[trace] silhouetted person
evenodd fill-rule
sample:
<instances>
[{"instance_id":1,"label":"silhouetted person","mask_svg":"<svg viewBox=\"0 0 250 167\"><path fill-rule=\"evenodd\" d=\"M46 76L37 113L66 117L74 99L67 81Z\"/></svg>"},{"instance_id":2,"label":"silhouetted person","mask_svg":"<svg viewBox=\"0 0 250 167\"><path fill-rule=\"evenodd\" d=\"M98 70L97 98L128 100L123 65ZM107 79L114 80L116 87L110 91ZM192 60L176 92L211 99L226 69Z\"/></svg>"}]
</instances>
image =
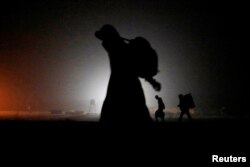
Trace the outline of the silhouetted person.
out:
<instances>
[{"instance_id":1,"label":"silhouetted person","mask_svg":"<svg viewBox=\"0 0 250 167\"><path fill-rule=\"evenodd\" d=\"M192 118L189 111L190 107L191 103L190 105L190 100L189 98L191 97L188 97L192 95L189 94L184 96L184 95L181 94L177 97L179 97L179 103L178 107L179 107L181 112L180 114L179 121L178 119L179 123L181 121L184 114L188 114L187 115L190 120L192 120Z\"/></svg>"},{"instance_id":2,"label":"silhouetted person","mask_svg":"<svg viewBox=\"0 0 250 167\"><path fill-rule=\"evenodd\" d=\"M149 112L145 102L145 99L142 87L138 77L133 68L131 68L131 64L134 60L134 58L131 54L129 48L129 44L125 42L123 38L119 34L115 28L111 25L104 25L100 30L95 33L95 36L102 41L102 45L108 53L110 61L111 73L106 96L101 111L100 122L105 123L128 123L126 124L135 123L147 123L152 122Z\"/></svg>"},{"instance_id":3,"label":"silhouetted person","mask_svg":"<svg viewBox=\"0 0 250 167\"><path fill-rule=\"evenodd\" d=\"M155 113L155 118L157 122L159 117L163 122L165 121L164 118L165 114L163 110L165 109L165 105L162 99L162 98L157 95L154 97L157 99L158 103L158 108Z\"/></svg>"},{"instance_id":4,"label":"silhouetted person","mask_svg":"<svg viewBox=\"0 0 250 167\"><path fill-rule=\"evenodd\" d=\"M90 102L89 113L95 113L96 111L96 104L94 99L91 99Z\"/></svg>"}]
</instances>

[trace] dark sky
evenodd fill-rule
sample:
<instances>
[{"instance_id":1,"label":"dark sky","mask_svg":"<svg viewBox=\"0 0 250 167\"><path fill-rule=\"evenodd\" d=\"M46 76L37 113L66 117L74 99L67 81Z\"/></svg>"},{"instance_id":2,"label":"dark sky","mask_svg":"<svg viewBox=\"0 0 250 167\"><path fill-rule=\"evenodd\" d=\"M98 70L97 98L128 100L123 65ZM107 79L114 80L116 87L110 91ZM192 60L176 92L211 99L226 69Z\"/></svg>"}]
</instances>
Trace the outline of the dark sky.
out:
<instances>
[{"instance_id":1,"label":"dark sky","mask_svg":"<svg viewBox=\"0 0 250 167\"><path fill-rule=\"evenodd\" d=\"M158 94L163 97L167 107L176 107L179 93L192 93L199 109L219 108L223 106L237 108L245 107L246 99L243 95L250 93L246 83L247 77L247 67L246 54L243 50L246 29L245 24L247 17L245 4L228 2L224 3L216 3L196 1L134 0L91 0L87 1L77 0L66 0L58 1L44 0L15 2L11 0L1 4L0 33L0 110L21 109L31 105L33 109L80 109L87 110L91 99L95 99L100 106L104 98L110 72L108 57L99 40L94 37L94 32L107 23L114 25L123 37L130 38L141 36L147 38L159 56L159 65L160 73L156 78L161 82L163 88L160 93L155 92L149 85L142 80L142 82L149 107L157 104L153 95Z\"/></svg>"}]
</instances>

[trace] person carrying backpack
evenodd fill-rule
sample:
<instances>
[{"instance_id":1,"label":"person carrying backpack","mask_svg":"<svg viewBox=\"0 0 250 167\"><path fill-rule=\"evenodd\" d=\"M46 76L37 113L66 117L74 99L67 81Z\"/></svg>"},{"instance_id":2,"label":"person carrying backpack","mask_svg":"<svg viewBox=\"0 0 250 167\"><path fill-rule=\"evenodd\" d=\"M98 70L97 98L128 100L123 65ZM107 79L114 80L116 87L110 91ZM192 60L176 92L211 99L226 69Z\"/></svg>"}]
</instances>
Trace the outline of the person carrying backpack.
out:
<instances>
[{"instance_id":1,"label":"person carrying backpack","mask_svg":"<svg viewBox=\"0 0 250 167\"><path fill-rule=\"evenodd\" d=\"M192 121L192 118L190 114L189 109L191 109L195 108L195 106L193 98L191 94L189 93L190 94L182 95L184 94L179 94L179 103L178 107L179 107L181 112L178 121L179 122L181 121L184 114L188 114L187 115L190 121L191 119Z\"/></svg>"},{"instance_id":2,"label":"person carrying backpack","mask_svg":"<svg viewBox=\"0 0 250 167\"><path fill-rule=\"evenodd\" d=\"M95 32L95 36L102 42L102 45L107 52L109 57L111 73L108 85L107 92L102 108L100 118L100 122L106 124L133 125L137 124L139 125L153 122L148 110L144 94L143 89L140 82L139 77L144 78L153 85L156 90L160 90L160 84L152 78L157 74L158 70L158 62L156 52L152 49L147 41L142 38L138 38L128 41L121 37L117 30L111 25L103 25L101 29ZM152 61L155 66L154 68L152 65ZM153 54L155 57L151 59Z\"/></svg>"},{"instance_id":3,"label":"person carrying backpack","mask_svg":"<svg viewBox=\"0 0 250 167\"><path fill-rule=\"evenodd\" d=\"M100 122L106 124L133 125L137 124L139 125L153 122L148 110L144 94L143 89L140 82L139 77L144 78L153 85L156 90L160 90L160 84L152 78L157 74L158 70L158 64L157 56L156 52L152 49L147 41L142 38L136 38L132 40L126 40L122 38L116 29L111 25L108 24L101 27L101 29L95 32L95 36L102 42L102 45L107 52L109 57L111 73L108 85L107 92L102 108L100 118ZM151 65L152 61L154 66Z\"/></svg>"}]
</instances>

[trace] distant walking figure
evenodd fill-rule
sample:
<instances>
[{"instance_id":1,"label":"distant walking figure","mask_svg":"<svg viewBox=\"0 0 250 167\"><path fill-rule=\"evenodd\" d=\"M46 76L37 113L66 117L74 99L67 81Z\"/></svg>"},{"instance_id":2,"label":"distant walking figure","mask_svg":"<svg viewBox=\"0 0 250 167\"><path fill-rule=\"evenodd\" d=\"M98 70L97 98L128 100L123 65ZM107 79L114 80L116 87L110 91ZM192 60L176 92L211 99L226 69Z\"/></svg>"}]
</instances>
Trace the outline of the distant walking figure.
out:
<instances>
[{"instance_id":1,"label":"distant walking figure","mask_svg":"<svg viewBox=\"0 0 250 167\"><path fill-rule=\"evenodd\" d=\"M96 111L96 104L94 99L91 99L90 102L89 113L95 113Z\"/></svg>"},{"instance_id":2,"label":"distant walking figure","mask_svg":"<svg viewBox=\"0 0 250 167\"><path fill-rule=\"evenodd\" d=\"M184 114L188 114L187 115L190 120L192 120L192 118L189 111L190 108L194 108L195 106L193 99L191 94L189 94L183 95L181 94L177 97L179 97L179 103L178 107L179 107L181 111L180 116L178 121L180 122L181 121Z\"/></svg>"},{"instance_id":3,"label":"distant walking figure","mask_svg":"<svg viewBox=\"0 0 250 167\"><path fill-rule=\"evenodd\" d=\"M164 122L165 121L164 118L165 114L163 110L165 109L165 105L162 99L162 98L157 95L154 97L157 99L158 103L158 108L156 112L155 113L155 119L158 123L158 118L159 118Z\"/></svg>"},{"instance_id":4,"label":"distant walking figure","mask_svg":"<svg viewBox=\"0 0 250 167\"><path fill-rule=\"evenodd\" d=\"M100 30L95 33L95 36L102 41L103 46L107 52L110 60L111 73L106 96L101 111L100 122L107 123L128 123L126 124L135 123L147 123L152 122L148 109L146 105L143 90L137 73L134 68L135 64L135 55L131 54L131 48L129 43L125 42L125 39L121 37L117 30L111 25L104 25Z\"/></svg>"}]
</instances>

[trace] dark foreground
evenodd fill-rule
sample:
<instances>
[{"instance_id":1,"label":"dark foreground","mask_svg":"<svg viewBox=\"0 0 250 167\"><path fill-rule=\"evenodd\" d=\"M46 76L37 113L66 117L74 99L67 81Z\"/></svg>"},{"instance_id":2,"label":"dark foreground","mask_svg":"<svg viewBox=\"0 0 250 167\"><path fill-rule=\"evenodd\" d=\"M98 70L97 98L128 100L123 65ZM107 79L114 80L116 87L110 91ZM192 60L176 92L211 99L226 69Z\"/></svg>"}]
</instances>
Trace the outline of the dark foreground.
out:
<instances>
[{"instance_id":1,"label":"dark foreground","mask_svg":"<svg viewBox=\"0 0 250 167\"><path fill-rule=\"evenodd\" d=\"M112 164L116 166L141 166L145 163L150 166L179 166L194 165L198 164L204 166L248 166L250 160L249 153L250 151L249 146L250 142L249 131L249 119L237 119L223 120L198 120L191 122L173 123L156 123L149 125L140 126L130 125L123 126L113 125L102 125L97 122L54 121L0 121L1 140L5 150L11 152L6 155L24 155L28 157L37 158L46 157L51 160L55 160L59 162L63 162L73 158L72 162L76 162L81 164L101 162L105 166ZM236 156L238 157L247 156L247 163L229 163L225 164L219 163L213 164L210 157L214 154L224 156Z\"/></svg>"}]
</instances>

